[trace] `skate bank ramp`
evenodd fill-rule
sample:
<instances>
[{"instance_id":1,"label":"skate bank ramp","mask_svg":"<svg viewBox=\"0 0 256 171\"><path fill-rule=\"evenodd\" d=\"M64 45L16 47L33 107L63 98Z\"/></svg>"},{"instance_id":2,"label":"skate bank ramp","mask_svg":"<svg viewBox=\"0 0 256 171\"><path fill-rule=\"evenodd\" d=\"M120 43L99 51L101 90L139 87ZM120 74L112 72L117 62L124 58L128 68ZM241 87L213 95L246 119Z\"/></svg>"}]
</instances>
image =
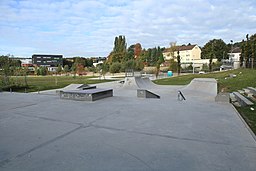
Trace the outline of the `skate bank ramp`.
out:
<instances>
[{"instance_id":1,"label":"skate bank ramp","mask_svg":"<svg viewBox=\"0 0 256 171\"><path fill-rule=\"evenodd\" d=\"M71 84L61 89L56 90L56 94L60 94L60 91L63 91L76 90L91 89L92 88L93 89L97 87L95 86L90 86L86 84Z\"/></svg>"},{"instance_id":2,"label":"skate bank ramp","mask_svg":"<svg viewBox=\"0 0 256 171\"><path fill-rule=\"evenodd\" d=\"M146 88L154 88L156 86L149 78L145 77L146 78L140 77L126 77L124 81L123 88L131 89Z\"/></svg>"},{"instance_id":3,"label":"skate bank ramp","mask_svg":"<svg viewBox=\"0 0 256 171\"><path fill-rule=\"evenodd\" d=\"M182 92L189 95L198 96L211 96L215 97L217 94L217 81L213 78L196 78L192 80L185 88L181 89Z\"/></svg>"}]
</instances>

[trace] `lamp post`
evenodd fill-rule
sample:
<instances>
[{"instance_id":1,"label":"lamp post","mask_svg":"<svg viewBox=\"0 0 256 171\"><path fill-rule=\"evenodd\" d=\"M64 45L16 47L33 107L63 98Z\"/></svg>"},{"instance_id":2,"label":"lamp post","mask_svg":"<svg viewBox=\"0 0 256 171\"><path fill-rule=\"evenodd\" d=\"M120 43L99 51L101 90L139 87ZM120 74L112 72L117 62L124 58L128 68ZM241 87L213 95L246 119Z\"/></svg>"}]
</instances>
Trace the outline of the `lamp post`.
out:
<instances>
[{"instance_id":1,"label":"lamp post","mask_svg":"<svg viewBox=\"0 0 256 171\"><path fill-rule=\"evenodd\" d=\"M231 44L231 55L230 62L233 69L233 58L232 60L233 56L233 40L230 40Z\"/></svg>"}]
</instances>

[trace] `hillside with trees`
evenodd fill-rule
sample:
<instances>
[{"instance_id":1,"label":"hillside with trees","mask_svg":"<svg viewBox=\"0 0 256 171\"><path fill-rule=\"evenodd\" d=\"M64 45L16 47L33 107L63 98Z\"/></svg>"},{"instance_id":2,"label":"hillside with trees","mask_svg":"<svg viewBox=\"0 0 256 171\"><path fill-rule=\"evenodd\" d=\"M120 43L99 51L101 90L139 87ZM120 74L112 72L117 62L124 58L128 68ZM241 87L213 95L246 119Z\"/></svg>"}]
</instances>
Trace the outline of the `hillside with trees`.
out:
<instances>
[{"instance_id":1,"label":"hillside with trees","mask_svg":"<svg viewBox=\"0 0 256 171\"><path fill-rule=\"evenodd\" d=\"M105 65L109 65L109 71L112 73L121 72L119 71L124 71L127 69L133 69L138 71L142 70L145 66L153 66L159 68L162 63L164 63L164 58L162 53L164 49L159 47L156 47L147 49L143 49L141 44L139 43L134 44L130 45L127 49L127 45L126 41L125 36L117 36L119 37L115 37L113 50L109 53L108 59Z\"/></svg>"}]
</instances>

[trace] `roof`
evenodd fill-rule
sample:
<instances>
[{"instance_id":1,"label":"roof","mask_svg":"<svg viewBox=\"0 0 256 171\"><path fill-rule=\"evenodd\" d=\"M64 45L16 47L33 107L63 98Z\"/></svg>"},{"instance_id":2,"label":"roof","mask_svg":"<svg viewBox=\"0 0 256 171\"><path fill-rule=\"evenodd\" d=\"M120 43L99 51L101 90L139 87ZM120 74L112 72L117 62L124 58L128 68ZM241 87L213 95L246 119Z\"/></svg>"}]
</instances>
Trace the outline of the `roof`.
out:
<instances>
[{"instance_id":1,"label":"roof","mask_svg":"<svg viewBox=\"0 0 256 171\"><path fill-rule=\"evenodd\" d=\"M177 45L176 50L180 51L191 50L196 46L198 45L190 45L186 46L184 45L182 46L178 46ZM163 51L166 52L170 52L170 48L167 48Z\"/></svg>"},{"instance_id":2,"label":"roof","mask_svg":"<svg viewBox=\"0 0 256 171\"><path fill-rule=\"evenodd\" d=\"M241 53L241 48L240 47L236 47L232 49L232 53ZM230 52L231 54L231 51Z\"/></svg>"}]
</instances>

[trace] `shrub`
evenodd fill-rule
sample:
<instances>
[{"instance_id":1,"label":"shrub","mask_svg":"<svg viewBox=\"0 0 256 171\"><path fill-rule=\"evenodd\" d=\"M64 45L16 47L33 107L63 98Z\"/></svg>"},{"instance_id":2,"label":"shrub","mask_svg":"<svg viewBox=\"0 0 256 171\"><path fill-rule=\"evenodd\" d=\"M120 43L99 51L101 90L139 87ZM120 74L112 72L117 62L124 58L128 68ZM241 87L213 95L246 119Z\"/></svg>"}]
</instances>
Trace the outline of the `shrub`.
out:
<instances>
[{"instance_id":1,"label":"shrub","mask_svg":"<svg viewBox=\"0 0 256 171\"><path fill-rule=\"evenodd\" d=\"M114 63L113 62L109 69L110 73L119 73L121 69L122 66L121 63L117 62Z\"/></svg>"}]
</instances>

